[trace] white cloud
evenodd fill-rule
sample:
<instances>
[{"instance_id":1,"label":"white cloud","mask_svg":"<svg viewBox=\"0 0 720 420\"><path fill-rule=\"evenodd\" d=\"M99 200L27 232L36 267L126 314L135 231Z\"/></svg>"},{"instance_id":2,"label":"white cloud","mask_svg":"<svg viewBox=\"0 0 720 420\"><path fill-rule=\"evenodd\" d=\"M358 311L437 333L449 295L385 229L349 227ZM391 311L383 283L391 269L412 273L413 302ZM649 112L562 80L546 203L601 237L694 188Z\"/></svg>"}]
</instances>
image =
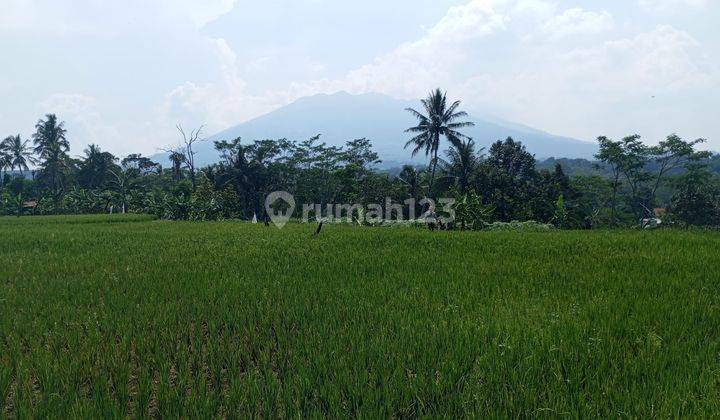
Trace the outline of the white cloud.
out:
<instances>
[{"instance_id":1,"label":"white cloud","mask_svg":"<svg viewBox=\"0 0 720 420\"><path fill-rule=\"evenodd\" d=\"M606 41L596 46L565 50L555 45L551 60L533 61L519 65L523 70L502 74L480 74L468 79L455 90L463 92L473 105L502 114L508 118L546 129L552 132L590 139L602 134L623 135L639 131L654 140L675 131L694 133L702 124L703 116L695 111L683 121L671 117L685 111L685 105L669 102L669 98L687 98L707 96L706 92L716 90L720 82L717 72L705 65L704 56L697 40L685 32L669 26L660 26L632 37ZM713 134L699 132L697 136Z\"/></svg>"},{"instance_id":2,"label":"white cloud","mask_svg":"<svg viewBox=\"0 0 720 420\"><path fill-rule=\"evenodd\" d=\"M292 90L301 94L306 94L344 90L352 93L381 92L409 98L418 97L435 86L451 84L455 78L451 69L467 65L473 58L473 54L468 52L468 48L482 39L504 30L509 20L509 16L498 12L493 5L499 1L473 0L464 5L452 7L438 23L429 29L421 39L403 44L388 54L378 57L371 63L349 72L344 78L333 80L322 79L309 83L294 84Z\"/></svg>"},{"instance_id":3,"label":"white cloud","mask_svg":"<svg viewBox=\"0 0 720 420\"><path fill-rule=\"evenodd\" d=\"M593 12L577 8L569 9L558 15L553 14L557 7L552 3L539 0L523 0L518 2L473 0L464 5L451 8L446 15L419 40L401 45L390 53L377 58L371 63L349 72L343 78L332 80L319 80L309 83L295 85L295 89L307 94L342 90L357 93L377 91L407 98L419 97L435 86L442 86L460 91L469 79L491 77L491 71L486 64L507 58L506 66L513 67L519 57L505 57L494 49L493 40L500 36L515 36L528 42L537 34L560 38L570 35L602 33L611 30L614 25L613 17L607 11ZM516 45L510 45L514 52L528 57L537 56L540 51L557 55L557 51L546 52L541 46L530 44L527 51L518 51ZM546 56L540 58L544 61L550 58Z\"/></svg>"},{"instance_id":4,"label":"white cloud","mask_svg":"<svg viewBox=\"0 0 720 420\"><path fill-rule=\"evenodd\" d=\"M631 38L608 41L599 47L573 50L564 56L565 63L576 78L587 81L593 81L592 86L608 89L612 89L613 93L640 91L645 92L655 92L697 87L706 84L710 77L709 70L703 69L699 42L687 33L666 25L660 25L654 29Z\"/></svg>"},{"instance_id":5,"label":"white cloud","mask_svg":"<svg viewBox=\"0 0 720 420\"><path fill-rule=\"evenodd\" d=\"M700 43L687 32L665 25L629 37L613 38L614 20L607 11L596 12L573 8L552 16L546 15L554 9L547 3L526 3L523 9L512 3L491 5L472 2L465 8L457 9L447 15L420 40L402 45L390 53L337 79L295 85L293 89L303 94L344 90L357 93L376 91L407 98L417 98L438 85L463 100L467 106L501 115L508 119L526 123L558 133L589 139L606 132L608 128L628 133L650 126L646 131L655 135L664 131L682 130L683 126L670 127L667 123L643 120L640 111L629 104L657 95L687 95L709 88L718 83L718 76L706 62ZM574 38L564 43L564 38L580 34L596 35L595 41L578 44ZM497 39L516 36L512 43L505 39L502 49L494 48ZM528 12L539 23L528 28ZM477 31L464 31L462 26L488 28ZM549 36L555 41L548 43L539 35ZM457 38L451 34L474 34Z\"/></svg>"},{"instance_id":6,"label":"white cloud","mask_svg":"<svg viewBox=\"0 0 720 420\"><path fill-rule=\"evenodd\" d=\"M490 0L473 0L462 6L452 7L438 23L429 29L421 39L401 45L390 53L376 58L373 62L350 72L342 79L321 79L310 82L292 83L287 87L252 95L240 71L243 66L237 62L237 57L224 39L214 40L223 82L200 85L188 82L168 93L161 107L161 112L167 120L192 118L197 123L206 122L209 129L221 129L269 111L300 97L317 93L328 93L343 90L354 93L373 92L384 92L400 96L413 97L423 94L433 85L451 83L450 73L445 72L448 66L461 63L465 60L462 45L490 35L505 28L506 17L495 12ZM316 71L322 70L322 63L306 63ZM250 63L254 67L260 66L271 59L265 57L258 62Z\"/></svg>"},{"instance_id":7,"label":"white cloud","mask_svg":"<svg viewBox=\"0 0 720 420\"><path fill-rule=\"evenodd\" d=\"M224 39L216 39L210 45L215 53L221 76L221 80L213 83L199 84L189 81L175 88L166 95L159 109L161 124L173 126L178 123L195 126L206 125L208 131L214 131L221 130L239 122L265 113L285 103L284 94L270 93L255 95L249 93L247 84L240 73L240 65L237 61L237 56Z\"/></svg>"},{"instance_id":8,"label":"white cloud","mask_svg":"<svg viewBox=\"0 0 720 420\"><path fill-rule=\"evenodd\" d=\"M571 8L559 15L555 16L547 21L542 26L540 30L556 38L574 35L592 35L610 31L614 28L614 20L611 14L606 11L597 12L587 11L580 8Z\"/></svg>"},{"instance_id":9,"label":"white cloud","mask_svg":"<svg viewBox=\"0 0 720 420\"><path fill-rule=\"evenodd\" d=\"M94 117L98 116L96 109L96 99L91 96L74 93L61 93L50 96L40 103L42 110L46 112L61 112L76 116L85 116Z\"/></svg>"},{"instance_id":10,"label":"white cloud","mask_svg":"<svg viewBox=\"0 0 720 420\"><path fill-rule=\"evenodd\" d=\"M557 8L557 5L543 0L519 0L513 9L514 14L532 14L541 17L545 17L552 16L555 12Z\"/></svg>"},{"instance_id":11,"label":"white cloud","mask_svg":"<svg viewBox=\"0 0 720 420\"><path fill-rule=\"evenodd\" d=\"M464 5L451 7L445 16L433 27L428 31L428 35L422 40L428 43L439 42L447 43L471 39L487 35L503 28L506 20L506 17L495 12L492 6L493 2L486 0L472 0Z\"/></svg>"},{"instance_id":12,"label":"white cloud","mask_svg":"<svg viewBox=\"0 0 720 420\"><path fill-rule=\"evenodd\" d=\"M108 123L106 118L99 111L97 100L91 96L75 93L61 93L52 95L39 104L42 114L54 113L60 116L65 122L69 134L68 138L74 152L79 153L87 144L92 143L98 144L104 149L128 154L132 150L124 150L123 143L123 137L117 129Z\"/></svg>"}]
</instances>

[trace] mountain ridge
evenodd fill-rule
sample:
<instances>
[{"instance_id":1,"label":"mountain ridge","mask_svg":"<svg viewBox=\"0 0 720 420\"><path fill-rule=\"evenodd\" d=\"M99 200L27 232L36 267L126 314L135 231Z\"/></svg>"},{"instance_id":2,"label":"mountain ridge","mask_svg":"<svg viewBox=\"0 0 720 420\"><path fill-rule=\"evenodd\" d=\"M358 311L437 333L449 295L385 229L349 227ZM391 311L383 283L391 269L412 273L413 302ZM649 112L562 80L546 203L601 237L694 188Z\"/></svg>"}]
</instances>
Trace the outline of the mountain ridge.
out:
<instances>
[{"instance_id":1,"label":"mountain ridge","mask_svg":"<svg viewBox=\"0 0 720 420\"><path fill-rule=\"evenodd\" d=\"M218 155L213 146L214 141L234 139L241 136L248 143L255 140L284 138L301 141L319 134L322 141L330 145L339 146L350 140L364 137L370 140L383 161L394 165L404 163L422 163L426 161L424 156L411 157L411 151L403 148L411 136L403 131L416 122L405 109L409 107L419 108L421 102L396 99L377 93L354 95L342 91L332 94L318 94L300 98L289 104L263 115L219 132L198 145L196 159L202 166L218 161ZM511 137L522 142L528 150L539 158L559 157L566 158L592 158L597 148L595 144L572 138L553 135L525 125L488 116L480 117L470 114L466 120L474 122L476 126L463 129L464 133L475 140L478 148L488 148L493 142ZM167 159L166 155L160 154L153 157L163 162Z\"/></svg>"}]
</instances>

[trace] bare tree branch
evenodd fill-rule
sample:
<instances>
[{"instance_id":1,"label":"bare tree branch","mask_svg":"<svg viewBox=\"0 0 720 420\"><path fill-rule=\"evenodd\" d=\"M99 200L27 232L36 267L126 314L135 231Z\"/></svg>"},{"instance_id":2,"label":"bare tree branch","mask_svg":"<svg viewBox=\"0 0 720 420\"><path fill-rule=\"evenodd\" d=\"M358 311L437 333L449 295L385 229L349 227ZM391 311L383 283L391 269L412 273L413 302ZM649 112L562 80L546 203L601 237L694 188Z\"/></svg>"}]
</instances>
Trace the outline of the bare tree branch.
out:
<instances>
[{"instance_id":1,"label":"bare tree branch","mask_svg":"<svg viewBox=\"0 0 720 420\"><path fill-rule=\"evenodd\" d=\"M168 153L175 154L179 154L183 156L183 163L190 173L190 177L193 188L196 188L196 168L195 159L196 151L193 149L196 144L205 140L201 136L205 125L202 125L196 129L192 130L188 133L184 130L181 124L177 124L176 127L182 138L182 142L180 146L173 150L164 150Z\"/></svg>"}]
</instances>

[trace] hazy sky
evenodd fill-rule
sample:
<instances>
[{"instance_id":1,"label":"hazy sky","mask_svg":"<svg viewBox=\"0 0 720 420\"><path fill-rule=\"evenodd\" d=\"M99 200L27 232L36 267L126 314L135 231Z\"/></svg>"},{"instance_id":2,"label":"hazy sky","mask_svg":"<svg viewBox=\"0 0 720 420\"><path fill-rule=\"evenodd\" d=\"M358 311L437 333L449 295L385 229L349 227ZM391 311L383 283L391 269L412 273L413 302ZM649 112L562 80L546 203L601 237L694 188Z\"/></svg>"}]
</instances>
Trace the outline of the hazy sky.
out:
<instances>
[{"instance_id":1,"label":"hazy sky","mask_svg":"<svg viewBox=\"0 0 720 420\"><path fill-rule=\"evenodd\" d=\"M173 127L178 121L189 127L205 123L209 134L267 112L305 95L343 90L353 93L378 92L401 98L418 98L437 85L464 102L466 110L489 113L557 134L591 140L600 135L616 136L639 133L651 143L674 131L687 138L707 137L712 148L720 151L720 30L720 0L264 0L0 0L0 136L19 133L29 137L39 116L53 111L66 121L75 155L90 141L120 155L138 151L149 154L177 142Z\"/></svg>"}]
</instances>

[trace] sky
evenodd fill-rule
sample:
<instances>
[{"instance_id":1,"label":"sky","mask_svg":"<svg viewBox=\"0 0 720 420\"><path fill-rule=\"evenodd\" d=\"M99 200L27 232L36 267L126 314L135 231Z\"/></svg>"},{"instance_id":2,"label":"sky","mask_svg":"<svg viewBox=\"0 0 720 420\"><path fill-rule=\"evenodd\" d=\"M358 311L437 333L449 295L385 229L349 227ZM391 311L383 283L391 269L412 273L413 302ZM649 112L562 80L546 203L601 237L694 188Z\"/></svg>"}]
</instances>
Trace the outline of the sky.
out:
<instances>
[{"instance_id":1,"label":"sky","mask_svg":"<svg viewBox=\"0 0 720 420\"><path fill-rule=\"evenodd\" d=\"M66 122L73 155L80 155L87 144L94 143L118 155L140 152L148 155L177 144L176 123L191 129L203 124L208 135L266 113L307 95L345 91L352 93L380 92L400 99L417 99L439 86L471 112L485 113L557 134L591 141L602 134L616 138L636 133L652 144L674 132L687 139L708 138L708 148L720 151L720 30L720 0L705 0L153 0L0 0L0 136L20 133L29 138L38 119L50 111Z\"/></svg>"}]
</instances>

